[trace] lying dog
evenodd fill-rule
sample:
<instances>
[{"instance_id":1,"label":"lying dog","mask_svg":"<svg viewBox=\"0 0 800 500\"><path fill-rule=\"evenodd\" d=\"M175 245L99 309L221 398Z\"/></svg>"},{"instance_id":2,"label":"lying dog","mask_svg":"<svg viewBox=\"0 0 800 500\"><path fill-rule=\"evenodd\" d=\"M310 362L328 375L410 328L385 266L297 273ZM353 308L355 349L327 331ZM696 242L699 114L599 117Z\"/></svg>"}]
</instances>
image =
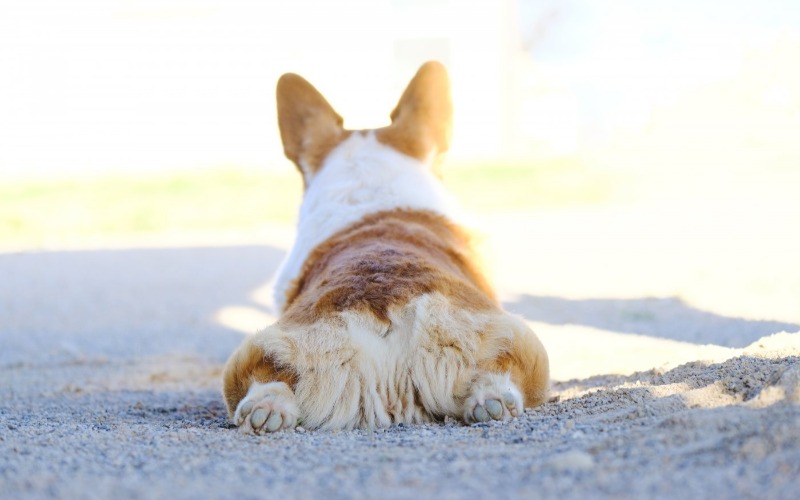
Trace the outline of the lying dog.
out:
<instances>
[{"instance_id":1,"label":"lying dog","mask_svg":"<svg viewBox=\"0 0 800 500\"><path fill-rule=\"evenodd\" d=\"M275 281L275 299L282 314L278 322L244 341L228 360L224 374L224 395L231 419L242 431L259 434L293 428L300 423L307 429L371 428L456 418L468 423L509 419L545 400L549 381L548 357L541 343L523 321L503 311L476 261L467 233L452 220L453 210L436 173L450 140L452 113L447 72L441 64L429 61L418 70L392 113L389 127L355 132L343 128L343 120L313 86L295 74L282 75L277 86L278 121L285 152L302 173L305 188L295 242Z\"/></svg>"}]
</instances>

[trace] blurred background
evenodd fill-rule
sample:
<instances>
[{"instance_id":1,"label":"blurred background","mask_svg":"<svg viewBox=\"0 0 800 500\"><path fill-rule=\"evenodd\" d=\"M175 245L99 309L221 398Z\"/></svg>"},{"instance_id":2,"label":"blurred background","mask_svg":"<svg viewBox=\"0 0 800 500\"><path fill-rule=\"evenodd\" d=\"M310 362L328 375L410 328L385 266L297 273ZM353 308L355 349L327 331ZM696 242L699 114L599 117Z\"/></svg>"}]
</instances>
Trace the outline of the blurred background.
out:
<instances>
[{"instance_id":1,"label":"blurred background","mask_svg":"<svg viewBox=\"0 0 800 500\"><path fill-rule=\"evenodd\" d=\"M456 113L454 141L444 181L496 241L495 268L507 296L533 289L544 297L675 296L697 307L739 317L763 317L800 322L800 17L797 1L634 0L341 0L337 1L147 0L85 1L13 0L0 3L0 250L54 249L143 244L274 241L286 247L301 194L300 177L283 157L276 124L274 84L282 72L297 72L312 81L353 128L382 127L410 77L424 60L439 59L450 68ZM519 262L525 262L526 279L520 279Z\"/></svg>"},{"instance_id":2,"label":"blurred background","mask_svg":"<svg viewBox=\"0 0 800 500\"><path fill-rule=\"evenodd\" d=\"M274 83L286 71L298 72L316 84L354 128L382 126L410 76L427 59L439 59L451 69L458 121L452 157L453 162L548 157L578 157L597 153L636 154L645 148L648 168L654 162L674 168L719 167L732 160L736 166L768 159L771 166L789 168L798 130L800 103L800 6L789 0L776 0L757 6L745 1L600 1L497 0L255 1L187 0L47 1L4 1L0 13L2 88L2 167L4 175L54 175L220 167L286 168L275 128Z\"/></svg>"}]
</instances>

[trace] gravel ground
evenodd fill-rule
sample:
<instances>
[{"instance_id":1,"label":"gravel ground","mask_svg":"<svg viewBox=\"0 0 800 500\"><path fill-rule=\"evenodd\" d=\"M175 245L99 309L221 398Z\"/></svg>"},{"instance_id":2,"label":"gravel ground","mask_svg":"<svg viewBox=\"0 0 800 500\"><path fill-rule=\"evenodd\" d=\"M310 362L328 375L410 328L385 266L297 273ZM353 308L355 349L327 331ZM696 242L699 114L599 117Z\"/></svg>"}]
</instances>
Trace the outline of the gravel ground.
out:
<instances>
[{"instance_id":1,"label":"gravel ground","mask_svg":"<svg viewBox=\"0 0 800 500\"><path fill-rule=\"evenodd\" d=\"M159 372L156 365L148 367L92 362L48 367L16 366L11 386L3 388L0 471L4 498L94 498L311 497L501 497L794 498L800 484L800 353L771 353L766 357L742 356L717 364L691 363L660 374L657 370L625 376L603 376L554 384L559 399L506 424L397 426L386 430L326 433L297 431L265 437L239 435L229 424L213 378L217 365L197 383ZM198 374L212 365L183 359L180 371ZM150 369L150 384L131 379ZM34 380L36 384L18 386L18 379ZM120 377L110 383L102 374ZM150 388L123 388L143 384Z\"/></svg>"},{"instance_id":2,"label":"gravel ground","mask_svg":"<svg viewBox=\"0 0 800 500\"><path fill-rule=\"evenodd\" d=\"M360 498L501 497L524 498L795 498L800 488L800 333L771 335L779 330L800 331L797 316L770 314L736 317L723 309L705 310L682 298L693 294L676 288L676 296L650 298L649 291L591 299L559 293L556 285L513 282L513 275L500 276L509 307L530 320L551 352L554 369L553 401L506 424L396 426L386 430L325 433L299 431L259 437L241 435L228 424L220 393L219 375L225 359L246 333L269 319L259 291L280 261L281 245L253 245L0 253L0 498L194 498L219 497ZM536 247L557 265L561 248Z\"/></svg>"}]
</instances>

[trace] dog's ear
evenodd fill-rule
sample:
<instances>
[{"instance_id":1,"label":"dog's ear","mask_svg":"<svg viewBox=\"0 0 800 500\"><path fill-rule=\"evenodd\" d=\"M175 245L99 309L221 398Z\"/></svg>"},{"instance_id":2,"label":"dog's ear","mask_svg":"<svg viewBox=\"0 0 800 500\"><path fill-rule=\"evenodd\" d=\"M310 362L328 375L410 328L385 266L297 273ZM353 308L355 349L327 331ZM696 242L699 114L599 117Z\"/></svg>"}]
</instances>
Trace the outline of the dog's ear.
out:
<instances>
[{"instance_id":1,"label":"dog's ear","mask_svg":"<svg viewBox=\"0 0 800 500\"><path fill-rule=\"evenodd\" d=\"M278 120L285 156L295 163L302 174L306 185L319 169L326 155L342 140L345 133L342 119L320 93L308 82L297 74L287 73L278 80L276 92Z\"/></svg>"},{"instance_id":2,"label":"dog's ear","mask_svg":"<svg viewBox=\"0 0 800 500\"><path fill-rule=\"evenodd\" d=\"M424 161L428 160L433 156L434 162L449 149L452 129L452 106L449 77L445 68L440 62L430 61L422 65L405 90L391 115L392 122L390 126L378 131L378 139L383 142L408 155Z\"/></svg>"}]
</instances>

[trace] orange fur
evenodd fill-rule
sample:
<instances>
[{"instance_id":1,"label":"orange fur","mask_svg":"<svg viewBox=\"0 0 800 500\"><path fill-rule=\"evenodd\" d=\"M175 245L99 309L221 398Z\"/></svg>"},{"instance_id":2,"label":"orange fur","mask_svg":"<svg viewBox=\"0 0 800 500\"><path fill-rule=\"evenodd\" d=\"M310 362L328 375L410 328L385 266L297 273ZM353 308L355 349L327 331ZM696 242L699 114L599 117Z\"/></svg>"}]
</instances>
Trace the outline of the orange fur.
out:
<instances>
[{"instance_id":1,"label":"orange fur","mask_svg":"<svg viewBox=\"0 0 800 500\"><path fill-rule=\"evenodd\" d=\"M500 351L497 356L481 364L482 369L492 372L510 372L511 379L518 387L523 394L525 407L532 407L537 406L545 402L549 387L549 361L544 348L538 338L526 334L526 329L523 324L521 328L516 328L510 344Z\"/></svg>"},{"instance_id":2,"label":"orange fur","mask_svg":"<svg viewBox=\"0 0 800 500\"><path fill-rule=\"evenodd\" d=\"M417 211L398 210L375 214L331 237L310 255L293 290L289 294L283 319L292 323L309 324L327 315L349 309L372 313L382 322L388 322L388 309L407 303L413 297L437 291L453 299L458 306L479 311L498 308L493 291L475 264L476 260L469 245L469 237L461 228L449 222L443 216Z\"/></svg>"},{"instance_id":3,"label":"orange fur","mask_svg":"<svg viewBox=\"0 0 800 500\"><path fill-rule=\"evenodd\" d=\"M445 68L439 63L431 61L423 65L409 84L391 115L392 122L390 126L377 130L376 136L379 141L407 155L424 161L433 152L436 156L434 168L438 166L444 154L449 148L452 131L452 103L449 90L449 79Z\"/></svg>"},{"instance_id":4,"label":"orange fur","mask_svg":"<svg viewBox=\"0 0 800 500\"><path fill-rule=\"evenodd\" d=\"M306 187L310 179L321 167L323 161L330 151L349 136L351 132L342 128L343 120L319 92L308 82L298 75L289 73L279 79L276 91L278 106L279 129L282 137L285 155L294 163L302 174ZM314 130L313 140L308 140L307 130Z\"/></svg>"},{"instance_id":5,"label":"orange fur","mask_svg":"<svg viewBox=\"0 0 800 500\"><path fill-rule=\"evenodd\" d=\"M239 403L245 396L252 382L260 382L264 383L274 381L285 382L289 387L293 387L296 381L296 376L289 367L279 366L264 353L255 343L252 337L246 339L232 355L227 362L223 377L223 392L230 417Z\"/></svg>"}]
</instances>

